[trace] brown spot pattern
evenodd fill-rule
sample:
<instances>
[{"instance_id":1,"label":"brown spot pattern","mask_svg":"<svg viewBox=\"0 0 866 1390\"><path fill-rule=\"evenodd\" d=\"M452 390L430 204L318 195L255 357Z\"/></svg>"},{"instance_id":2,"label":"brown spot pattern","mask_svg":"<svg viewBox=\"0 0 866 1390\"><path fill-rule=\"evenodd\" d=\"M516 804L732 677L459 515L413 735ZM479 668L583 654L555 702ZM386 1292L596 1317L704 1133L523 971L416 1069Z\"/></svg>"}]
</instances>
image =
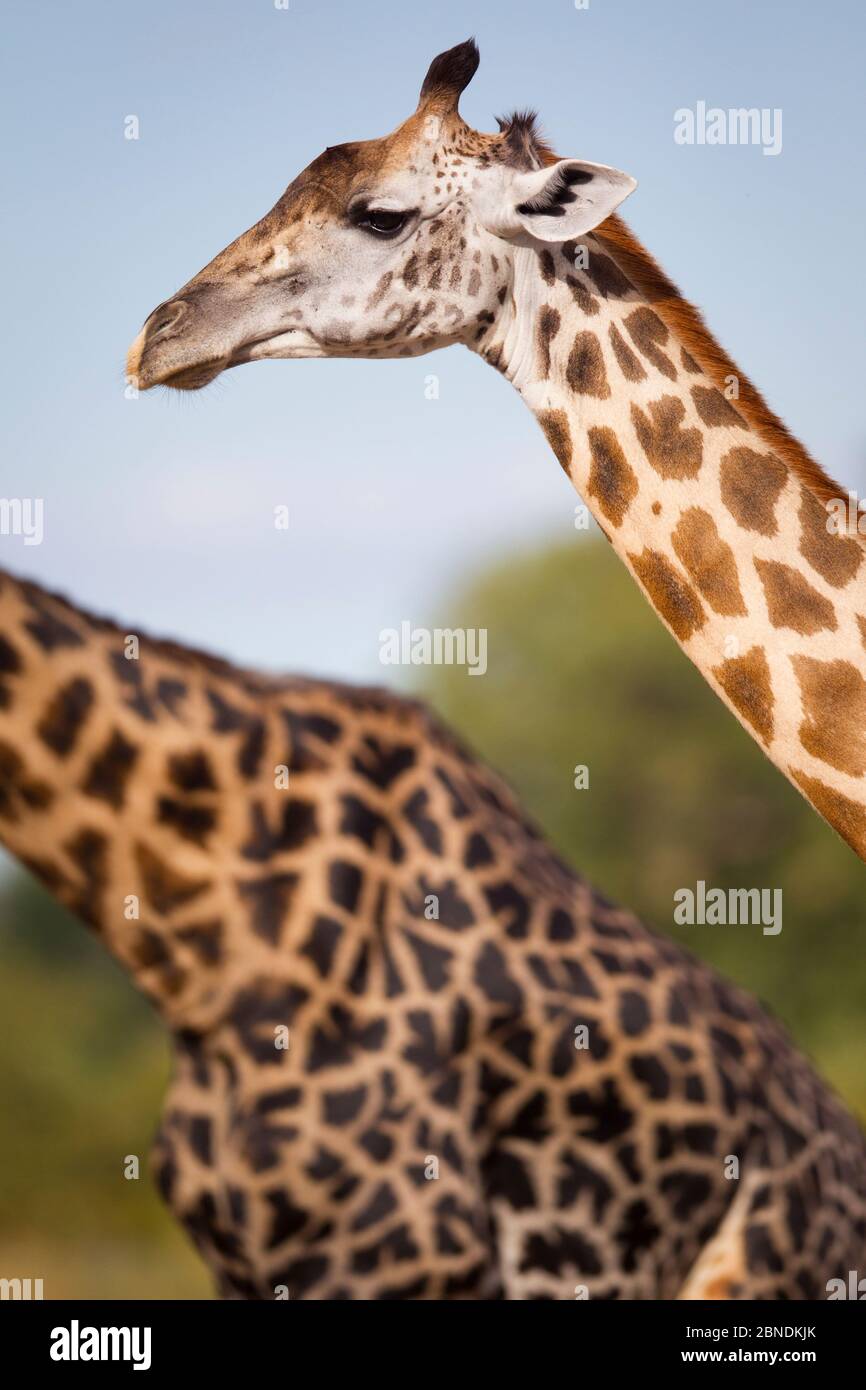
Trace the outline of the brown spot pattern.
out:
<instances>
[{"instance_id":1,"label":"brown spot pattern","mask_svg":"<svg viewBox=\"0 0 866 1390\"><path fill-rule=\"evenodd\" d=\"M590 331L583 331L576 335L566 367L566 379L573 392L606 400L610 395L603 355L600 343L596 334Z\"/></svg>"},{"instance_id":2,"label":"brown spot pattern","mask_svg":"<svg viewBox=\"0 0 866 1390\"><path fill-rule=\"evenodd\" d=\"M118 811L123 806L127 782L133 771L139 756L139 749L129 742L120 731L114 730L104 747L92 760L82 787L85 794L105 801Z\"/></svg>"},{"instance_id":3,"label":"brown spot pattern","mask_svg":"<svg viewBox=\"0 0 866 1390\"><path fill-rule=\"evenodd\" d=\"M769 666L763 649L756 645L743 656L726 660L713 669L713 673L733 706L766 744L770 744L773 734L774 722L773 718L774 700Z\"/></svg>"},{"instance_id":4,"label":"brown spot pattern","mask_svg":"<svg viewBox=\"0 0 866 1390\"><path fill-rule=\"evenodd\" d=\"M390 285L393 278L393 272L389 271L382 275L372 293L369 297L365 306L367 311L369 311L376 307L383 299Z\"/></svg>"},{"instance_id":5,"label":"brown spot pattern","mask_svg":"<svg viewBox=\"0 0 866 1390\"><path fill-rule=\"evenodd\" d=\"M686 371L693 374L698 373L702 370L700 366L687 350L683 348L681 351L681 362Z\"/></svg>"},{"instance_id":6,"label":"brown spot pattern","mask_svg":"<svg viewBox=\"0 0 866 1390\"><path fill-rule=\"evenodd\" d=\"M717 614L728 616L743 616L747 612L740 588L736 561L731 547L720 537L714 521L710 514L701 508L692 507L683 512L671 538L675 553L703 596Z\"/></svg>"},{"instance_id":7,"label":"brown spot pattern","mask_svg":"<svg viewBox=\"0 0 866 1390\"><path fill-rule=\"evenodd\" d=\"M547 378L550 373L551 362L550 353L550 343L559 331L561 320L559 312L553 307L545 304L539 312L537 327L537 341L539 360L539 371L542 378Z\"/></svg>"},{"instance_id":8,"label":"brown spot pattern","mask_svg":"<svg viewBox=\"0 0 866 1390\"><path fill-rule=\"evenodd\" d=\"M779 562L756 559L755 565L764 589L770 620L774 627L791 629L803 635L809 635L822 630L836 631L837 623L834 607L831 602L812 587L799 571Z\"/></svg>"},{"instance_id":9,"label":"brown spot pattern","mask_svg":"<svg viewBox=\"0 0 866 1390\"><path fill-rule=\"evenodd\" d=\"M550 445L564 470L568 472L572 456L572 443L567 415L562 409L552 409L539 411L537 417Z\"/></svg>"},{"instance_id":10,"label":"brown spot pattern","mask_svg":"<svg viewBox=\"0 0 866 1390\"><path fill-rule=\"evenodd\" d=\"M748 429L746 422L720 391L714 387L708 388L696 385L691 388L691 395L700 418L709 427L724 426Z\"/></svg>"},{"instance_id":11,"label":"brown spot pattern","mask_svg":"<svg viewBox=\"0 0 866 1390\"><path fill-rule=\"evenodd\" d=\"M621 298L633 291L634 287L611 258L594 250L588 256L588 274L602 296Z\"/></svg>"},{"instance_id":12,"label":"brown spot pattern","mask_svg":"<svg viewBox=\"0 0 866 1390\"><path fill-rule=\"evenodd\" d=\"M180 873L144 844L140 843L135 846L135 855L141 878L144 898L153 909L160 913L168 912L180 905L190 901L208 888L210 884L208 879L192 879Z\"/></svg>"},{"instance_id":13,"label":"brown spot pattern","mask_svg":"<svg viewBox=\"0 0 866 1390\"><path fill-rule=\"evenodd\" d=\"M412 289L417 286L419 277L419 260L417 255L413 253L408 260L404 268L402 276L403 282L407 288Z\"/></svg>"},{"instance_id":14,"label":"brown spot pattern","mask_svg":"<svg viewBox=\"0 0 866 1390\"><path fill-rule=\"evenodd\" d=\"M93 706L93 691L88 681L79 677L71 680L59 689L53 697L37 727L37 732L44 743L60 756L67 756L72 750Z\"/></svg>"},{"instance_id":15,"label":"brown spot pattern","mask_svg":"<svg viewBox=\"0 0 866 1390\"><path fill-rule=\"evenodd\" d=\"M590 316L594 315L599 312L599 302L581 282L574 275L568 274L565 279L574 299L581 311Z\"/></svg>"},{"instance_id":16,"label":"brown spot pattern","mask_svg":"<svg viewBox=\"0 0 866 1390\"><path fill-rule=\"evenodd\" d=\"M615 325L611 324L609 328L609 338L618 364L626 379L631 382L636 382L646 379L646 372L636 355L625 342Z\"/></svg>"},{"instance_id":17,"label":"brown spot pattern","mask_svg":"<svg viewBox=\"0 0 866 1390\"><path fill-rule=\"evenodd\" d=\"M607 426L589 429L588 437L591 453L591 465L588 486L588 493L597 500L605 516L617 527L621 525L626 512L639 489L637 477L626 458L614 431Z\"/></svg>"},{"instance_id":18,"label":"brown spot pattern","mask_svg":"<svg viewBox=\"0 0 866 1390\"><path fill-rule=\"evenodd\" d=\"M640 352L660 372L671 380L676 380L677 372L673 362L660 348L668 342L669 330L659 317L650 309L643 306L630 313L624 320L624 325Z\"/></svg>"},{"instance_id":19,"label":"brown spot pattern","mask_svg":"<svg viewBox=\"0 0 866 1390\"><path fill-rule=\"evenodd\" d=\"M825 661L801 655L791 657L801 693L805 718L798 729L804 749L815 757L842 772L858 777L866 771L866 682L854 665L841 659Z\"/></svg>"},{"instance_id":20,"label":"brown spot pattern","mask_svg":"<svg viewBox=\"0 0 866 1390\"><path fill-rule=\"evenodd\" d=\"M862 859L866 859L866 808L827 785L818 779L792 768L791 775L794 781L815 808Z\"/></svg>"},{"instance_id":21,"label":"brown spot pattern","mask_svg":"<svg viewBox=\"0 0 866 1390\"><path fill-rule=\"evenodd\" d=\"M828 530L829 515L826 509L812 492L802 486L799 518L801 527L800 552L816 572L834 587L844 587L854 576L860 567L865 549L857 539L840 535Z\"/></svg>"},{"instance_id":22,"label":"brown spot pattern","mask_svg":"<svg viewBox=\"0 0 866 1390\"><path fill-rule=\"evenodd\" d=\"M552 286L555 282L556 278L554 257L551 252L547 250L543 250L540 254L539 259L539 270L544 281L548 286Z\"/></svg>"},{"instance_id":23,"label":"brown spot pattern","mask_svg":"<svg viewBox=\"0 0 866 1390\"><path fill-rule=\"evenodd\" d=\"M640 554L630 554L629 558L637 576L653 605L681 641L686 641L705 624L706 616L697 593L679 574L664 555L646 547Z\"/></svg>"},{"instance_id":24,"label":"brown spot pattern","mask_svg":"<svg viewBox=\"0 0 866 1390\"><path fill-rule=\"evenodd\" d=\"M748 447L738 446L727 452L720 462L720 484L722 500L738 524L745 530L756 531L767 536L775 535L777 531L775 508L788 476L785 466L774 454L760 454Z\"/></svg>"},{"instance_id":25,"label":"brown spot pattern","mask_svg":"<svg viewBox=\"0 0 866 1390\"><path fill-rule=\"evenodd\" d=\"M702 466L702 439L698 428L681 428L685 413L683 402L674 396L666 395L648 405L649 417L634 403L631 408L631 417L638 439L652 467L664 478L686 479L695 477Z\"/></svg>"}]
</instances>

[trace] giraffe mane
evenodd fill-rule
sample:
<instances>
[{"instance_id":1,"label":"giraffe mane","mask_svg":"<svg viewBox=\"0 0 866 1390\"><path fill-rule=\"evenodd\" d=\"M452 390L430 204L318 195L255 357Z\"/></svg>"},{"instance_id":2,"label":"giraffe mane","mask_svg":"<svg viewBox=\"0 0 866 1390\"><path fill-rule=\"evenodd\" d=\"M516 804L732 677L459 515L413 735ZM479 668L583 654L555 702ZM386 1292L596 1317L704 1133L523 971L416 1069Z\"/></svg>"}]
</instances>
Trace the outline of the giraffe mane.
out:
<instances>
[{"instance_id":1,"label":"giraffe mane","mask_svg":"<svg viewBox=\"0 0 866 1390\"><path fill-rule=\"evenodd\" d=\"M95 612L58 591L0 568L0 595L8 584L18 590L33 606L37 612L48 612L78 629L82 624L96 632L117 639L119 649L127 635L135 635L153 655L180 663L219 679L233 682L252 696L280 695L291 691L326 687L341 694L344 698L396 708L402 705L422 711L426 708L423 701L398 695L386 687L370 684L353 683L289 671L264 671L243 666L210 650L151 633L138 625L121 624L114 617Z\"/></svg>"},{"instance_id":2,"label":"giraffe mane","mask_svg":"<svg viewBox=\"0 0 866 1390\"><path fill-rule=\"evenodd\" d=\"M800 482L810 490L823 505L846 495L846 490L825 471L768 405L759 391L741 371L707 328L701 313L679 290L618 214L612 214L593 232L627 276L644 295L658 315L689 353L704 369L721 391L731 376L736 377L739 388L737 409L767 442ZM535 147L542 165L548 166L558 162L560 158L545 141L539 139ZM866 538L857 530L857 539L866 546ZM534 117L535 113L527 112L524 117Z\"/></svg>"},{"instance_id":3,"label":"giraffe mane","mask_svg":"<svg viewBox=\"0 0 866 1390\"><path fill-rule=\"evenodd\" d=\"M558 157L539 130L537 112L531 109L516 110L507 116L496 118L503 141L503 161L522 170L534 170L559 161Z\"/></svg>"},{"instance_id":4,"label":"giraffe mane","mask_svg":"<svg viewBox=\"0 0 866 1390\"><path fill-rule=\"evenodd\" d=\"M719 389L723 391L731 375L737 379L739 390L736 407L798 479L824 504L846 495L845 491L817 462L768 405L759 391L740 370L708 329L699 310L684 298L676 286L617 214L613 214L600 225L594 233L686 350L704 369ZM858 532L860 543L866 543L866 539Z\"/></svg>"}]
</instances>

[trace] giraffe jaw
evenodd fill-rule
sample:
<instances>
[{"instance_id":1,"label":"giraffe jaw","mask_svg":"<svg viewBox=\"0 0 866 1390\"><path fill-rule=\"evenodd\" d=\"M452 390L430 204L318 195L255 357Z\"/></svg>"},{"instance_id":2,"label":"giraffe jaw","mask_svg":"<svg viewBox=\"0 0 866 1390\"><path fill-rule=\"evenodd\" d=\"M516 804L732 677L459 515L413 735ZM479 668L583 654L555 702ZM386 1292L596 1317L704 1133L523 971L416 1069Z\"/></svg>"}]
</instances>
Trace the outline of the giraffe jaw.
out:
<instances>
[{"instance_id":1,"label":"giraffe jaw","mask_svg":"<svg viewBox=\"0 0 866 1390\"><path fill-rule=\"evenodd\" d=\"M324 357L328 354L321 344L305 329L292 327L280 330L267 336L243 344L231 355L226 367L234 367L249 362L265 360L285 360Z\"/></svg>"},{"instance_id":2,"label":"giraffe jaw","mask_svg":"<svg viewBox=\"0 0 866 1390\"><path fill-rule=\"evenodd\" d=\"M134 342L128 353L126 368L128 380L134 381L140 392L159 386L186 391L201 390L225 371L248 362L270 359L296 359L328 355L319 343L303 329L289 328L241 343L229 353L207 356L200 361L174 366L170 360L161 364L145 351L144 331Z\"/></svg>"}]
</instances>

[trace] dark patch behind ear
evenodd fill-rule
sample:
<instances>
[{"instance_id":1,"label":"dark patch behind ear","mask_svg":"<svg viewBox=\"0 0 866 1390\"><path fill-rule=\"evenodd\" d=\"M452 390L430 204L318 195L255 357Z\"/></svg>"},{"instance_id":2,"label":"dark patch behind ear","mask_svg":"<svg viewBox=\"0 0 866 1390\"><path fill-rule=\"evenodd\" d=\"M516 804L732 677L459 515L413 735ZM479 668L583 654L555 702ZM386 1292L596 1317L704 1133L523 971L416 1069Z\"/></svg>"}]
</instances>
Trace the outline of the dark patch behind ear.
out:
<instances>
[{"instance_id":1,"label":"dark patch behind ear","mask_svg":"<svg viewBox=\"0 0 866 1390\"><path fill-rule=\"evenodd\" d=\"M572 166L566 165L552 173L543 188L533 199L518 205L517 211L524 215L540 215L560 217L565 215L565 205L578 201L578 195L572 191L573 186L591 182L594 176L591 172Z\"/></svg>"},{"instance_id":2,"label":"dark patch behind ear","mask_svg":"<svg viewBox=\"0 0 866 1390\"><path fill-rule=\"evenodd\" d=\"M460 95L471 80L479 66L480 56L474 37L437 56L431 64L421 89L419 105L434 101L446 103L456 111Z\"/></svg>"},{"instance_id":3,"label":"dark patch behind ear","mask_svg":"<svg viewBox=\"0 0 866 1390\"><path fill-rule=\"evenodd\" d=\"M496 118L504 140L504 162L521 170L536 170L557 161L557 157L549 145L540 134L537 124L538 117L536 111L528 110L516 111L509 116Z\"/></svg>"}]
</instances>

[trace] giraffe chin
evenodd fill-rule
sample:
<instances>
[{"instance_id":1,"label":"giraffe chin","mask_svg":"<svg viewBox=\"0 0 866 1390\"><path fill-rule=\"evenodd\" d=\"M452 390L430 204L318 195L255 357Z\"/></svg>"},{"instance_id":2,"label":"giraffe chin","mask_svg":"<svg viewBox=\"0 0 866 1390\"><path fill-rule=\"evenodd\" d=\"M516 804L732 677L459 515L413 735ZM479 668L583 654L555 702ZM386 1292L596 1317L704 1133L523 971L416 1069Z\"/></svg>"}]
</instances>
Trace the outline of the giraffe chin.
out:
<instances>
[{"instance_id":1,"label":"giraffe chin","mask_svg":"<svg viewBox=\"0 0 866 1390\"><path fill-rule=\"evenodd\" d=\"M157 385L173 389L188 391L200 390L216 379L231 364L228 358L221 358L181 369L146 385L145 390Z\"/></svg>"},{"instance_id":2,"label":"giraffe chin","mask_svg":"<svg viewBox=\"0 0 866 1390\"><path fill-rule=\"evenodd\" d=\"M328 355L319 344L307 334L294 330L288 330L241 345L230 354L148 377L147 363L140 365L138 377L140 388L146 390L158 386L185 391L197 391L210 384L224 371L248 362L270 359L302 358Z\"/></svg>"}]
</instances>

